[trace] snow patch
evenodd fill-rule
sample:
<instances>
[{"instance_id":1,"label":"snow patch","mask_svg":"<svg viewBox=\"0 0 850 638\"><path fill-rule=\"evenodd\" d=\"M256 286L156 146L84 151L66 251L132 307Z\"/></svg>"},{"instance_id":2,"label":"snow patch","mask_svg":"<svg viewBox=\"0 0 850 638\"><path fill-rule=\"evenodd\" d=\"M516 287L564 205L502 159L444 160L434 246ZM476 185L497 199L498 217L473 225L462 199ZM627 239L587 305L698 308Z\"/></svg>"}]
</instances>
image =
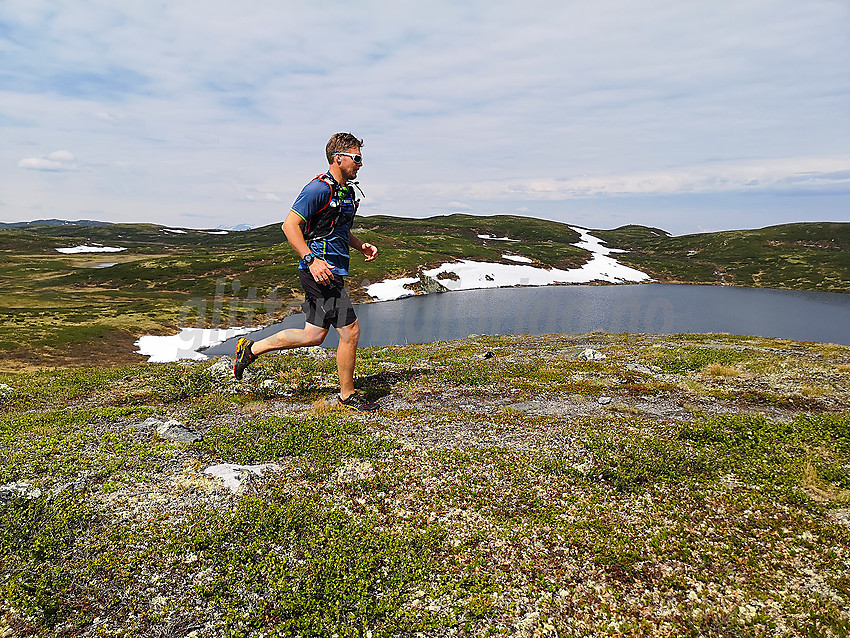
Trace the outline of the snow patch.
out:
<instances>
[{"instance_id":1,"label":"snow patch","mask_svg":"<svg viewBox=\"0 0 850 638\"><path fill-rule=\"evenodd\" d=\"M486 234L480 234L476 236L481 239L499 241L515 242L519 242L520 240L513 239L506 237L497 237L492 235Z\"/></svg>"},{"instance_id":2,"label":"snow patch","mask_svg":"<svg viewBox=\"0 0 850 638\"><path fill-rule=\"evenodd\" d=\"M405 288L406 285L420 282L418 278L407 277L393 280L387 280L370 285L366 289L366 293L380 301L384 301L397 299L413 295L414 292Z\"/></svg>"},{"instance_id":3,"label":"snow patch","mask_svg":"<svg viewBox=\"0 0 850 638\"><path fill-rule=\"evenodd\" d=\"M183 328L177 335L162 336L146 335L141 337L134 344L139 348L135 353L148 357L148 362L155 363L171 362L183 359L206 360L207 356L197 351L201 348L208 348L221 343L235 336L261 329L263 326L248 328L240 327L236 328L218 329Z\"/></svg>"},{"instance_id":4,"label":"snow patch","mask_svg":"<svg viewBox=\"0 0 850 638\"><path fill-rule=\"evenodd\" d=\"M588 230L577 227L570 227L580 234L580 240L573 245L591 252L591 259L581 267L569 270L547 269L525 265L515 265L463 260L443 264L436 268L424 271L423 275L435 279L448 290L460 290L520 286L542 286L560 283L575 284L603 281L611 283L618 283L652 281L647 274L620 263L608 255L627 251L606 247L601 240L591 235ZM412 294L403 286L418 280L409 278L386 280L366 288L367 293L381 301L395 299ZM516 255L502 254L505 259L526 264L533 263L532 259ZM515 241L507 238L496 238L489 235L477 235L481 238Z\"/></svg>"},{"instance_id":5,"label":"snow patch","mask_svg":"<svg viewBox=\"0 0 850 638\"><path fill-rule=\"evenodd\" d=\"M459 263L447 263L433 269L424 271L425 275L434 278L450 290L461 290L518 286L543 286L561 282L572 281L570 272L556 269L548 270L531 266L501 264L460 259ZM447 274L454 274L456 278L440 277Z\"/></svg>"},{"instance_id":6,"label":"snow patch","mask_svg":"<svg viewBox=\"0 0 850 638\"><path fill-rule=\"evenodd\" d=\"M56 251L63 254L95 253L102 252L119 252L127 250L127 248L119 247L109 247L98 245L80 245L70 248L55 248Z\"/></svg>"},{"instance_id":7,"label":"snow patch","mask_svg":"<svg viewBox=\"0 0 850 638\"><path fill-rule=\"evenodd\" d=\"M177 234L187 234L187 231L179 229L174 229L164 228L163 231L166 232Z\"/></svg>"}]
</instances>

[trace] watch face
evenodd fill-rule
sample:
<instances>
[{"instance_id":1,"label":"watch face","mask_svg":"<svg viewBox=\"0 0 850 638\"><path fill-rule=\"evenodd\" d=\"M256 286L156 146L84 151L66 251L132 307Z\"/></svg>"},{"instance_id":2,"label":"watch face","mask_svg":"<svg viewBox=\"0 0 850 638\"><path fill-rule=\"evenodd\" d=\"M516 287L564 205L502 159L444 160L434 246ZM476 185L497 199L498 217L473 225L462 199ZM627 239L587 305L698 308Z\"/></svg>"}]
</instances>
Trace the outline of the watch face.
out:
<instances>
[{"instance_id":1,"label":"watch face","mask_svg":"<svg viewBox=\"0 0 850 638\"><path fill-rule=\"evenodd\" d=\"M314 255L310 254L308 254L303 258L306 264L308 265L312 263L314 259Z\"/></svg>"}]
</instances>

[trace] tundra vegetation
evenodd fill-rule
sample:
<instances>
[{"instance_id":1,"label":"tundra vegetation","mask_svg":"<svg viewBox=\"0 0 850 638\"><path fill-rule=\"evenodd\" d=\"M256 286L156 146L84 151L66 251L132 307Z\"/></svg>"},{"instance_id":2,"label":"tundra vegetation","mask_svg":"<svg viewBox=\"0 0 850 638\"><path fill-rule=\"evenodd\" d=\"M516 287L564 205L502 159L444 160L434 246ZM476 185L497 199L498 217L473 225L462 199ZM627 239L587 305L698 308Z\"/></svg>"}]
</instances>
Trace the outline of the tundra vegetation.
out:
<instances>
[{"instance_id":1,"label":"tundra vegetation","mask_svg":"<svg viewBox=\"0 0 850 638\"><path fill-rule=\"evenodd\" d=\"M133 343L141 334L172 334L182 326L224 327L274 321L299 306L301 294L294 267L295 260L278 224L224 235L202 230L176 230L147 224L0 226L0 288L5 302L0 310L0 351L4 356L4 370L24 371L46 366L133 364L138 360ZM660 282L717 284L850 292L850 223L809 223L784 225L757 230L731 231L674 237L659 229L631 226L593 233L611 247L628 250L616 259L641 270ZM348 279L355 301L368 301L364 285L390 278L418 276L422 271L461 258L510 264L503 256L506 250L542 268L576 268L590 259L590 253L573 245L580 236L566 224L523 217L450 215L426 219L408 219L377 216L358 218L358 236L381 247L381 258L372 262L354 261L353 276ZM127 248L123 252L60 254L55 249L98 244L102 246ZM517 239L513 242L487 240L479 236Z\"/></svg>"},{"instance_id":2,"label":"tundra vegetation","mask_svg":"<svg viewBox=\"0 0 850 638\"><path fill-rule=\"evenodd\" d=\"M357 386L383 409L366 415L345 412L327 401L336 388L335 360L319 349L263 357L236 383L227 360L41 370L0 375L0 634L10 636L649 636L846 636L850 631L850 347L722 335L656 336L594 333L581 335L471 337L460 341L365 349L358 360ZM203 470L224 463L271 466L259 477L250 472L235 492ZM152 423L176 419L202 438L191 444L171 442Z\"/></svg>"}]
</instances>

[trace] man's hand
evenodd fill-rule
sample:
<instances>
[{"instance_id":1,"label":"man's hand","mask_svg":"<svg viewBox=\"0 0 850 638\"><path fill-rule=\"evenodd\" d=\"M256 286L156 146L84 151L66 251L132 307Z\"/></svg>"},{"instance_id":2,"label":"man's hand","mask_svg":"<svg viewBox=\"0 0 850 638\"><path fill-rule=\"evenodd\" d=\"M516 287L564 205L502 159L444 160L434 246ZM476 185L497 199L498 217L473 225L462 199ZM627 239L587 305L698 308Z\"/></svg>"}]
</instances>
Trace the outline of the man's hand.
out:
<instances>
[{"instance_id":1,"label":"man's hand","mask_svg":"<svg viewBox=\"0 0 850 638\"><path fill-rule=\"evenodd\" d=\"M316 257L309 266L309 269L315 281L322 285L327 285L334 280L334 276L331 271L334 267L329 265L327 262Z\"/></svg>"},{"instance_id":2,"label":"man's hand","mask_svg":"<svg viewBox=\"0 0 850 638\"><path fill-rule=\"evenodd\" d=\"M378 253L378 249L374 245L367 243L362 243L360 250L364 255L367 262L371 261L375 259Z\"/></svg>"}]
</instances>

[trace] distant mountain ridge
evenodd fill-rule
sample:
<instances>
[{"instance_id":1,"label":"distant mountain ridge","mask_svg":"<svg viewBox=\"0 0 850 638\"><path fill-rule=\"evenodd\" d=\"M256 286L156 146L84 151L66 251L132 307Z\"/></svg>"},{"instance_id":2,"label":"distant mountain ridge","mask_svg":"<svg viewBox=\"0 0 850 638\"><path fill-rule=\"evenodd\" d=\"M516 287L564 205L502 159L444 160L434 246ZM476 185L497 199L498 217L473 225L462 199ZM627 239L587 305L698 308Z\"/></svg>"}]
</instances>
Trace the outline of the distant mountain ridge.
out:
<instances>
[{"instance_id":1,"label":"distant mountain ridge","mask_svg":"<svg viewBox=\"0 0 850 638\"><path fill-rule=\"evenodd\" d=\"M242 223L244 224L239 224L230 226L224 225L220 225L215 228L218 230L241 231L251 230L255 227L252 225Z\"/></svg>"},{"instance_id":2,"label":"distant mountain ridge","mask_svg":"<svg viewBox=\"0 0 850 638\"><path fill-rule=\"evenodd\" d=\"M22 228L38 226L85 226L89 227L98 226L107 226L116 225L116 223L93 220L76 220L45 219L38 220L15 222L0 222L0 228ZM255 226L243 223L235 225L218 225L215 230L241 231L252 230Z\"/></svg>"},{"instance_id":3,"label":"distant mountain ridge","mask_svg":"<svg viewBox=\"0 0 850 638\"><path fill-rule=\"evenodd\" d=\"M111 225L114 223L92 220L81 220L73 221L54 219L47 219L43 220L38 220L18 222L0 222L0 228L17 228L37 226L104 226Z\"/></svg>"}]
</instances>

